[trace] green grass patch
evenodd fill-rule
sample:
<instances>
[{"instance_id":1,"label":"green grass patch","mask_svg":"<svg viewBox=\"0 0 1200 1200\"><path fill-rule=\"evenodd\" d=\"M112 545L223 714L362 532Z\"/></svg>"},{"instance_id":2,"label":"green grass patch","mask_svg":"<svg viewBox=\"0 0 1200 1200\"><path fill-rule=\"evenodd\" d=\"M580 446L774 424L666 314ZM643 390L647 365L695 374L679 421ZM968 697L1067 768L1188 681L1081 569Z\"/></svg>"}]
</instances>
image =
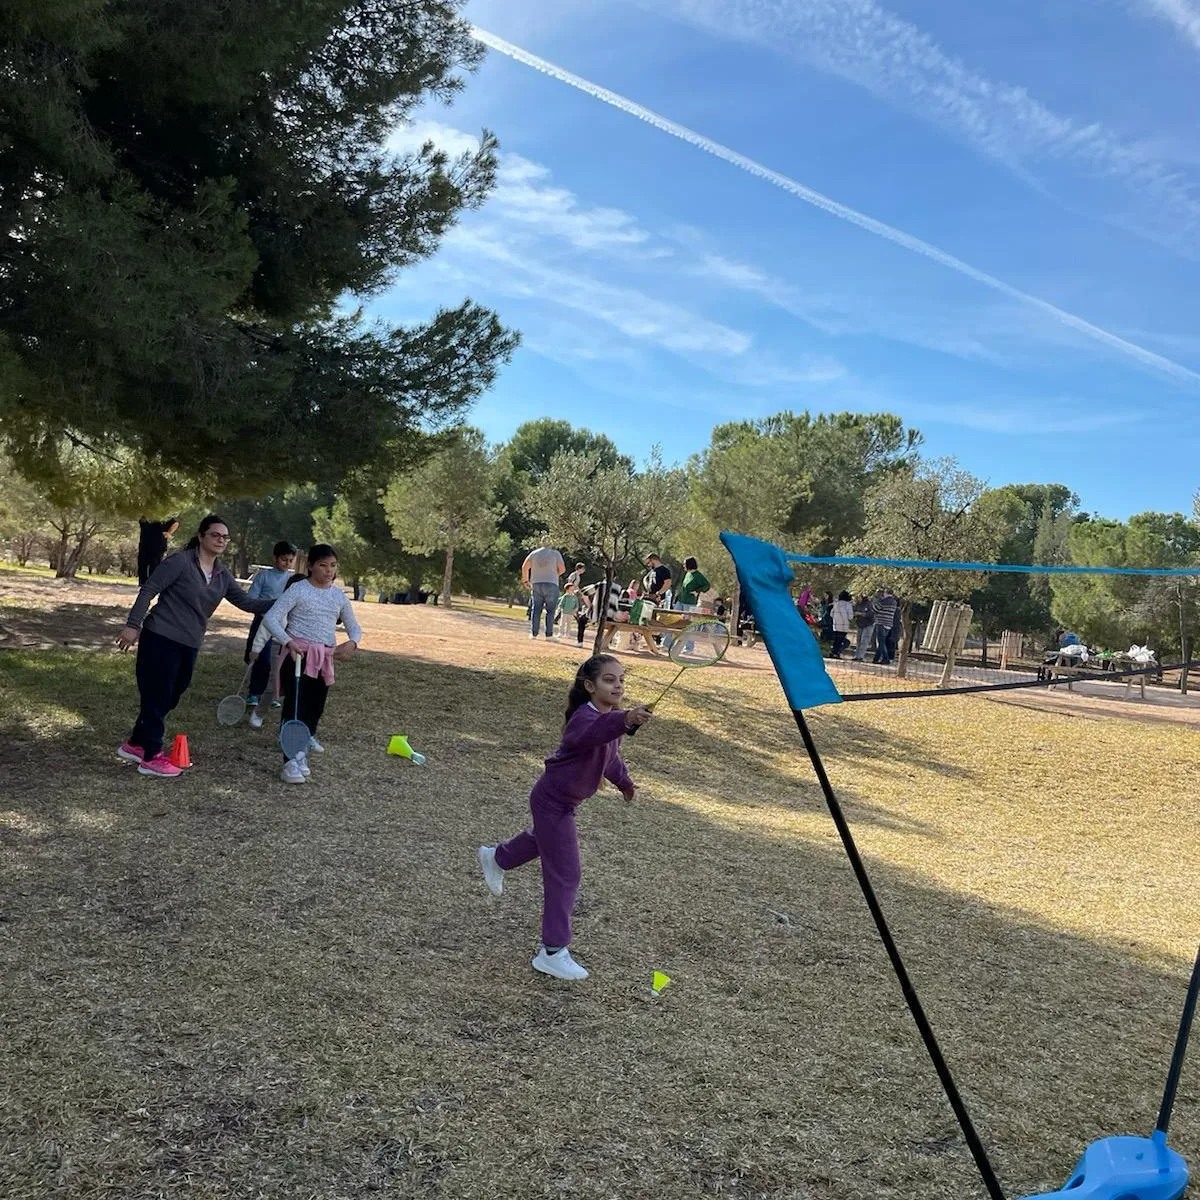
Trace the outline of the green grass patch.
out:
<instances>
[{"instance_id":1,"label":"green grass patch","mask_svg":"<svg viewBox=\"0 0 1200 1200\"><path fill-rule=\"evenodd\" d=\"M624 753L642 794L632 807L607 789L580 809L585 876L576 921L578 955L594 976L577 987L533 975L541 883L535 867L509 875L503 899L489 897L473 853L526 823L528 790L556 743L574 658L481 638L479 662L458 664L365 651L338 673L310 786L281 785L272 732L217 727L214 706L241 678L239 658L206 653L171 729L187 731L196 768L174 783L144 779L112 757L135 715L131 657L61 651L0 653L0 937L7 981L0 1013L0 1191L6 1198L233 1197L776 1197L956 1200L982 1193L870 923L771 671L722 667L690 673ZM1191 730L1046 714L967 697L817 710L810 722L944 1049L1011 1195L1059 1186L1088 1140L1152 1127L1196 936L1195 734ZM1193 1063L1180 1090L1172 1141L1194 1164L1200 1151L1200 1100ZM632 695L647 698L670 676L667 665L636 664ZM404 733L430 760L423 770L384 753L390 734ZM658 998L649 991L654 969L674 980Z\"/></svg>"}]
</instances>

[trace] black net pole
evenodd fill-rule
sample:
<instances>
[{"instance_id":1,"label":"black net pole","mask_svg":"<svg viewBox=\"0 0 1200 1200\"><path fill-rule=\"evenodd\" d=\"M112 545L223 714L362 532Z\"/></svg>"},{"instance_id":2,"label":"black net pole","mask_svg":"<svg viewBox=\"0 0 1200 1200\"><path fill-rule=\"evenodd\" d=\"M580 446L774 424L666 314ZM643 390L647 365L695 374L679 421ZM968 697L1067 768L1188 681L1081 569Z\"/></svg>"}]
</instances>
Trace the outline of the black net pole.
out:
<instances>
[{"instance_id":1,"label":"black net pole","mask_svg":"<svg viewBox=\"0 0 1200 1200\"><path fill-rule=\"evenodd\" d=\"M1200 948L1198 948L1172 1057L1162 1103L1155 1129L1166 1136L1180 1076L1200 991Z\"/></svg>"},{"instance_id":2,"label":"black net pole","mask_svg":"<svg viewBox=\"0 0 1200 1200\"><path fill-rule=\"evenodd\" d=\"M792 710L828 807L904 996L991 1200L1006 1200L991 1163L953 1079L899 952L839 802L836 797L802 712Z\"/></svg>"}]
</instances>

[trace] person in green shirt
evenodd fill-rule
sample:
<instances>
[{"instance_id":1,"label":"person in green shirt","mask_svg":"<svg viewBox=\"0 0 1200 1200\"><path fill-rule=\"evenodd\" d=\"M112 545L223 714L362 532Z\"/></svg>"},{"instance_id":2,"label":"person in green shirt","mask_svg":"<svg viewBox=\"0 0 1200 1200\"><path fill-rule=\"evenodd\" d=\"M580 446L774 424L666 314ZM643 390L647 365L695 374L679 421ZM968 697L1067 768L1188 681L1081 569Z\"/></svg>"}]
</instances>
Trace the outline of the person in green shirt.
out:
<instances>
[{"instance_id":1,"label":"person in green shirt","mask_svg":"<svg viewBox=\"0 0 1200 1200\"><path fill-rule=\"evenodd\" d=\"M699 571L696 558L690 556L684 559L684 574L675 595L675 606L679 611L692 612L698 611L700 595L711 589L710 581Z\"/></svg>"}]
</instances>

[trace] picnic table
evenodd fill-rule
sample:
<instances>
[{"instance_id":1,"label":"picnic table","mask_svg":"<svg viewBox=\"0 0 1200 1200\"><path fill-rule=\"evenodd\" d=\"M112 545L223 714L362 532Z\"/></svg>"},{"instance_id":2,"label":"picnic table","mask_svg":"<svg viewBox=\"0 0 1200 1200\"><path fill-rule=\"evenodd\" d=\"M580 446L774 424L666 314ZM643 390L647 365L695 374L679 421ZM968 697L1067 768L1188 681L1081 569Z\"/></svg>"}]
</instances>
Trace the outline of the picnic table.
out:
<instances>
[{"instance_id":1,"label":"picnic table","mask_svg":"<svg viewBox=\"0 0 1200 1200\"><path fill-rule=\"evenodd\" d=\"M1103 683L1110 672L1100 667L1081 664L1073 656L1059 655L1056 661L1045 664L1051 687L1057 687L1060 679L1065 679L1069 691L1073 691L1073 683L1079 679L1089 679ZM1131 687L1136 684L1139 688L1141 699L1145 699L1146 676L1156 667L1153 663L1146 664L1138 663L1127 655L1113 655L1111 671L1119 673L1145 667L1144 671L1138 674L1125 676L1125 697L1129 696Z\"/></svg>"},{"instance_id":2,"label":"picnic table","mask_svg":"<svg viewBox=\"0 0 1200 1200\"><path fill-rule=\"evenodd\" d=\"M638 635L640 644L649 653L660 656L668 654L670 643L659 645L654 642L655 635L676 633L701 614L686 612L654 609L650 615L637 622L629 621L612 622L607 628L603 646L605 650L612 648L613 639L619 635L627 639L620 644L620 648L629 651L632 647L633 635Z\"/></svg>"}]
</instances>

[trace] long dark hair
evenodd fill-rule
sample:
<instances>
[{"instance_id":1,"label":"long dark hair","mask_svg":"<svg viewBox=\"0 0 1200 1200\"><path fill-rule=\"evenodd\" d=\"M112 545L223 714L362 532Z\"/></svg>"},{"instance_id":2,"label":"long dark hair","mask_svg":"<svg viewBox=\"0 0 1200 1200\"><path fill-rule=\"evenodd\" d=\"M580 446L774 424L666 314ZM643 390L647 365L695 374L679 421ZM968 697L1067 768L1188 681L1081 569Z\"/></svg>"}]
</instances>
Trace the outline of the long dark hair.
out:
<instances>
[{"instance_id":1,"label":"long dark hair","mask_svg":"<svg viewBox=\"0 0 1200 1200\"><path fill-rule=\"evenodd\" d=\"M596 681L607 663L619 665L620 660L611 654L598 654L587 659L578 669L569 694L564 724L568 723L574 713L591 699L591 694L587 689L584 683Z\"/></svg>"},{"instance_id":2,"label":"long dark hair","mask_svg":"<svg viewBox=\"0 0 1200 1200\"><path fill-rule=\"evenodd\" d=\"M215 524L223 524L228 530L228 523L221 516L210 513L203 518L199 524L197 532L187 543L185 549L198 549L201 537Z\"/></svg>"}]
</instances>

